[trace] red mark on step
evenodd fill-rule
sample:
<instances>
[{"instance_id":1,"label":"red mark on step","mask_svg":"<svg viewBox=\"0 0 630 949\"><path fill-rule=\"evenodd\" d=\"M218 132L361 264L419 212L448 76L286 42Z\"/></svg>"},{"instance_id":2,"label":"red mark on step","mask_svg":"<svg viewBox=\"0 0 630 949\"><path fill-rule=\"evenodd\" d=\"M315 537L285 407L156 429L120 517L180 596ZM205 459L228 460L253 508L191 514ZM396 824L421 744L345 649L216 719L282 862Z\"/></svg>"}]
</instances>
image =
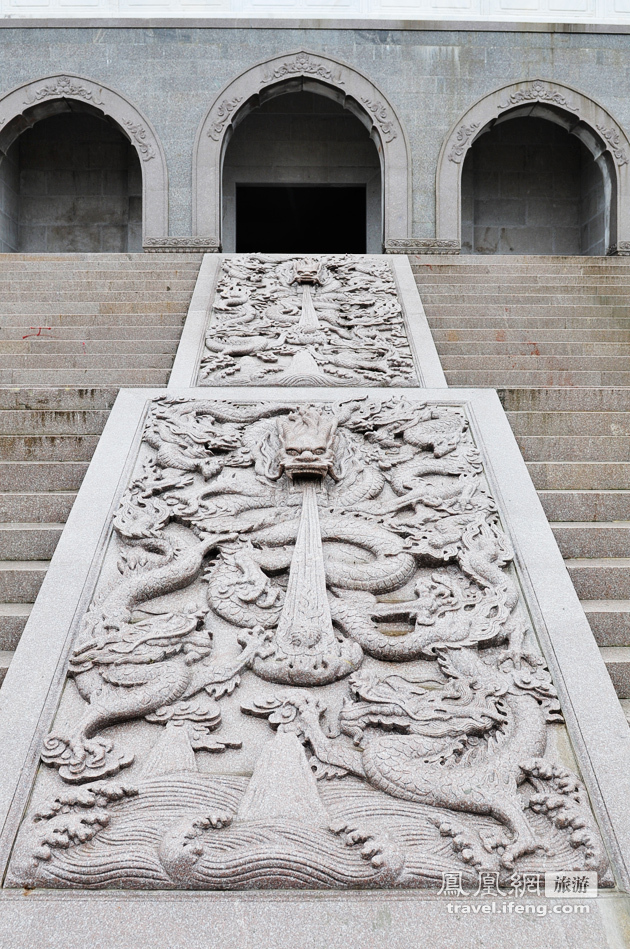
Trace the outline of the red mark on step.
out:
<instances>
[{"instance_id":1,"label":"red mark on step","mask_svg":"<svg viewBox=\"0 0 630 949\"><path fill-rule=\"evenodd\" d=\"M496 335L496 341L506 341L506 334L505 330L497 330Z\"/></svg>"},{"instance_id":2,"label":"red mark on step","mask_svg":"<svg viewBox=\"0 0 630 949\"><path fill-rule=\"evenodd\" d=\"M24 339L31 337L41 337L42 330L52 330L52 326L41 326L37 327L30 327L29 329L38 331L35 333L31 333L27 334L22 337Z\"/></svg>"},{"instance_id":3,"label":"red mark on step","mask_svg":"<svg viewBox=\"0 0 630 949\"><path fill-rule=\"evenodd\" d=\"M531 351L530 355L540 356L540 352L538 346L536 342L528 341L527 344L531 347Z\"/></svg>"}]
</instances>

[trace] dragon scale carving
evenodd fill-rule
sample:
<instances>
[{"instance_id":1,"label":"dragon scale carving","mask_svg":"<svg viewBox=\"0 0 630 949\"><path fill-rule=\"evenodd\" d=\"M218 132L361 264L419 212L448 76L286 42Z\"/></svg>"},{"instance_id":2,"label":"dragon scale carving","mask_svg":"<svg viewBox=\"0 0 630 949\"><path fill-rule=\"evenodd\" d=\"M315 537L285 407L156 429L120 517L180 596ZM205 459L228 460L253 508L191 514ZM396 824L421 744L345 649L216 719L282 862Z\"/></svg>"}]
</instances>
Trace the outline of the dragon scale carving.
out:
<instances>
[{"instance_id":1,"label":"dragon scale carving","mask_svg":"<svg viewBox=\"0 0 630 949\"><path fill-rule=\"evenodd\" d=\"M444 871L459 871L472 882L487 869L506 879L517 870L592 869L609 882L608 865L584 788L555 751L562 724L557 697L522 600L510 547L462 407L375 396L332 404L243 403L164 397L152 401L137 467L114 519L114 534L97 588L72 650L62 705L42 751L43 769L10 866L9 883L15 886L146 886L177 888L436 886ZM279 265L251 258L261 286L276 287ZM303 333L318 314L317 297L308 292L302 302ZM313 263L309 292L321 272Z\"/></svg>"}]
</instances>

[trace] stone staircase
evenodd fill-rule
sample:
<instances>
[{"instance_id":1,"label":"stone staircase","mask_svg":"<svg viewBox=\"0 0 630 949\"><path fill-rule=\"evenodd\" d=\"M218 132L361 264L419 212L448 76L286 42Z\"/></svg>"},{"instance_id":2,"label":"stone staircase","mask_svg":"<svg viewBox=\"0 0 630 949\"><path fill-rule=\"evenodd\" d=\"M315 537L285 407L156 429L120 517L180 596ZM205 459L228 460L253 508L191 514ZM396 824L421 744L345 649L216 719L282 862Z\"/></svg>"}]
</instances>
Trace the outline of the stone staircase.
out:
<instances>
[{"instance_id":1,"label":"stone staircase","mask_svg":"<svg viewBox=\"0 0 630 949\"><path fill-rule=\"evenodd\" d=\"M497 389L617 692L628 714L630 703L630 259L529 256L459 257L415 257L410 260L449 386L489 386Z\"/></svg>"},{"instance_id":2,"label":"stone staircase","mask_svg":"<svg viewBox=\"0 0 630 949\"><path fill-rule=\"evenodd\" d=\"M167 382L200 265L202 256L120 254L22 255L0 255L0 683L21 634L61 532L120 386L164 386Z\"/></svg>"}]
</instances>

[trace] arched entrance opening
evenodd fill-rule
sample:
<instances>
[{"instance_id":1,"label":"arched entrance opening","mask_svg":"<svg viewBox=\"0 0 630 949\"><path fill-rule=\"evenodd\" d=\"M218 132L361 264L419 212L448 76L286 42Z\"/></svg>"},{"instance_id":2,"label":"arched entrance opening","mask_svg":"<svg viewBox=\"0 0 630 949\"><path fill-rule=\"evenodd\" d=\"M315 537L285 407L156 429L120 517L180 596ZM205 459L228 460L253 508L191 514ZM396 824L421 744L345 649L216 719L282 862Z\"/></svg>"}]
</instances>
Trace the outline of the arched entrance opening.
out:
<instances>
[{"instance_id":1,"label":"arched entrance opening","mask_svg":"<svg viewBox=\"0 0 630 949\"><path fill-rule=\"evenodd\" d=\"M439 155L436 178L436 239L456 252L510 253L623 254L630 252L630 140L609 112L592 99L571 88L550 80L534 79L511 84L486 95L461 116L444 141Z\"/></svg>"},{"instance_id":2,"label":"arched entrance opening","mask_svg":"<svg viewBox=\"0 0 630 949\"><path fill-rule=\"evenodd\" d=\"M142 174L137 151L116 124L97 111L61 99L33 109L20 116L2 135L3 150L0 159L0 181L3 199L0 217L0 246L3 252L71 253L76 252L142 252Z\"/></svg>"},{"instance_id":3,"label":"arched entrance opening","mask_svg":"<svg viewBox=\"0 0 630 949\"><path fill-rule=\"evenodd\" d=\"M268 59L246 70L221 90L207 111L198 129L193 158L193 236L215 241L228 253L236 249L236 184L260 189L252 200L261 202L250 212L269 224L276 218L281 200L287 208L293 201L293 218L302 222L304 205L317 208L325 198L329 203L327 236L330 241L333 230L350 215L350 209L365 199L366 250L381 254L384 245L408 238L411 219L411 169L407 136L390 101L368 78L346 63L302 50ZM283 193L265 197L261 189L285 185ZM302 239L308 229L300 224L297 235ZM298 193L317 186L322 189L319 193ZM265 237L264 227L258 242Z\"/></svg>"},{"instance_id":4,"label":"arched entrance opening","mask_svg":"<svg viewBox=\"0 0 630 949\"><path fill-rule=\"evenodd\" d=\"M561 117L546 109L548 115L523 115L520 109L488 125L476 138L466 154L461 177L461 254L498 254L605 255L610 244L611 224L611 199L615 181L614 173L595 142L592 150L573 134Z\"/></svg>"},{"instance_id":5,"label":"arched entrance opening","mask_svg":"<svg viewBox=\"0 0 630 949\"><path fill-rule=\"evenodd\" d=\"M46 77L21 85L0 98L0 245L6 251L27 250L67 252L78 250L141 250L144 245L163 241L168 233L168 178L164 151L150 122L123 95L108 87L84 77L66 74Z\"/></svg>"},{"instance_id":6,"label":"arched entrance opening","mask_svg":"<svg viewBox=\"0 0 630 949\"><path fill-rule=\"evenodd\" d=\"M328 96L311 91L294 91L287 85L248 112L241 122L236 123L224 153L222 186L224 250L241 252L380 253L382 245L381 182L381 165L377 148L368 129L348 110Z\"/></svg>"}]
</instances>

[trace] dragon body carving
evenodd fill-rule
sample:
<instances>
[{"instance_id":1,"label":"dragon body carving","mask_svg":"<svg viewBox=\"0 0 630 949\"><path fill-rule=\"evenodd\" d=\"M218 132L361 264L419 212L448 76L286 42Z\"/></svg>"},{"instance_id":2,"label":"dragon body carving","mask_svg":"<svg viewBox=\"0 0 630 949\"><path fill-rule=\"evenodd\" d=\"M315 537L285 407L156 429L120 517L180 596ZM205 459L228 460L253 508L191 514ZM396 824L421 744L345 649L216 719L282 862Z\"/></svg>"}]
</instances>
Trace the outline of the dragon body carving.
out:
<instances>
[{"instance_id":1,"label":"dragon body carving","mask_svg":"<svg viewBox=\"0 0 630 949\"><path fill-rule=\"evenodd\" d=\"M68 677L83 713L61 715L43 745L42 760L63 785L84 785L86 800L107 800L107 836L97 827L89 838L106 865L114 827L137 827L146 795L193 794L197 806L173 804L158 847L140 860L155 862L155 879L169 886L271 885L269 879L288 885L424 885L427 873L415 865L412 845L398 840L401 819L423 829L423 867L463 867L466 873L569 866L607 872L606 860L581 781L556 757L554 735L563 728L557 697L525 608L512 562L514 556L461 407L386 397L294 406L280 401L257 404L161 397L152 402L138 466L116 514L109 558L69 659ZM14 873L17 881L73 885L75 869L49 841L63 839L62 849L82 847L75 820L59 815L83 805L40 805L27 832L39 840L35 864ZM254 259L229 263L255 273L262 288L284 275L285 286L324 287L341 268ZM114 861L103 878L117 885L137 879ZM124 792L105 782L122 770L133 779ZM140 738L150 729L152 748L139 754ZM250 306L234 285L235 307ZM56 835L38 830L53 821ZM91 850L81 858L88 873ZM207 762L224 761L218 773Z\"/></svg>"}]
</instances>

